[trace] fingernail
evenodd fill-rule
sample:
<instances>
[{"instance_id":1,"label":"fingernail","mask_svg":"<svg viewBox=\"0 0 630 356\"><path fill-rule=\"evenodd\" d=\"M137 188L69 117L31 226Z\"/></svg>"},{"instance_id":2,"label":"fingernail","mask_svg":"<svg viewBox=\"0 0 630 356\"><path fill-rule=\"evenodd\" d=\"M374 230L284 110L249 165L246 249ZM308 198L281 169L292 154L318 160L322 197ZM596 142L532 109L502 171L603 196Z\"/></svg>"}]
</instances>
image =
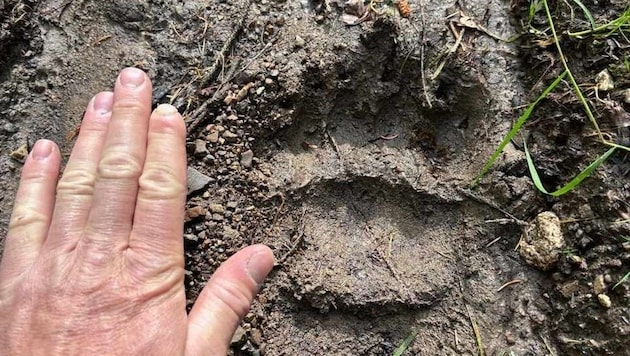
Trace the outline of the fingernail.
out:
<instances>
[{"instance_id":1,"label":"fingernail","mask_svg":"<svg viewBox=\"0 0 630 356\"><path fill-rule=\"evenodd\" d=\"M126 68L121 71L119 78L121 84L130 88L135 88L143 84L145 80L146 76L142 70L135 68Z\"/></svg>"},{"instance_id":2,"label":"fingernail","mask_svg":"<svg viewBox=\"0 0 630 356\"><path fill-rule=\"evenodd\" d=\"M273 266L273 256L268 248L265 248L253 253L249 259L247 263L246 268L247 272L250 276L258 285L262 284Z\"/></svg>"},{"instance_id":3,"label":"fingernail","mask_svg":"<svg viewBox=\"0 0 630 356\"><path fill-rule=\"evenodd\" d=\"M38 140L35 144L33 148L31 153L32 157L36 160L43 160L49 157L53 150L54 146L54 145L51 141L45 140Z\"/></svg>"},{"instance_id":4,"label":"fingernail","mask_svg":"<svg viewBox=\"0 0 630 356\"><path fill-rule=\"evenodd\" d=\"M174 114L178 112L178 111L174 106L167 104L159 104L153 113L158 114L164 116L169 116Z\"/></svg>"},{"instance_id":5,"label":"fingernail","mask_svg":"<svg viewBox=\"0 0 630 356\"><path fill-rule=\"evenodd\" d=\"M109 92L101 92L94 97L92 101L92 107L94 111L100 114L104 114L108 113L112 111L113 101L113 93Z\"/></svg>"}]
</instances>

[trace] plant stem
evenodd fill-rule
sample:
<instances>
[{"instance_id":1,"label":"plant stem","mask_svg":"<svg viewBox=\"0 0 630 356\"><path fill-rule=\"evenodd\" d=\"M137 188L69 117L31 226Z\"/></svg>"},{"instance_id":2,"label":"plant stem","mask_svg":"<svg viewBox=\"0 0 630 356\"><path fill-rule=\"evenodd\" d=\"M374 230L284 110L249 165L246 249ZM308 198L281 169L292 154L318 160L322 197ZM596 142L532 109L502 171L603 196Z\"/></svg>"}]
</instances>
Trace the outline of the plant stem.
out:
<instances>
[{"instance_id":1,"label":"plant stem","mask_svg":"<svg viewBox=\"0 0 630 356\"><path fill-rule=\"evenodd\" d=\"M602 134L598 124L592 112L588 103L582 93L567 63L566 58L563 53L559 41L548 5L547 0L542 0L543 3L557 49L559 53L561 61L567 73L569 79L574 88L574 90L580 101L583 105L585 109L587 116L592 123L596 131L601 142L606 142Z\"/></svg>"}]
</instances>

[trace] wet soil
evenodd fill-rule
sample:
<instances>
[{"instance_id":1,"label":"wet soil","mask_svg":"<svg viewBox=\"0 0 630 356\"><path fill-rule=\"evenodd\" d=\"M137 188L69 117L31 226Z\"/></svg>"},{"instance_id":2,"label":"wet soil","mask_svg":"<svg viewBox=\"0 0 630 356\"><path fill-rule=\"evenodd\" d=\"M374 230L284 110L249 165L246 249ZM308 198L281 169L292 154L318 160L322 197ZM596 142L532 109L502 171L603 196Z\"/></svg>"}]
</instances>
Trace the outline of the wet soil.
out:
<instances>
[{"instance_id":1,"label":"wet soil","mask_svg":"<svg viewBox=\"0 0 630 356\"><path fill-rule=\"evenodd\" d=\"M55 140L67 154L85 105L94 93L110 88L117 72L125 66L140 66L154 79L154 103L171 102L183 112L187 121L190 187L185 226L186 286L190 305L219 263L247 244L264 242L273 248L278 264L232 341L232 353L246 355L388 355L412 332L418 333L406 354L478 354L478 341L487 355L624 355L630 350L630 284L615 285L630 269L630 205L629 154L618 151L576 190L557 199L536 191L529 176L521 139L510 144L493 169L473 191L469 185L523 109L562 71L553 45L535 45L542 35L526 31L516 42L500 41L524 32L529 4L523 1L410 1L411 17L403 18L393 8L356 26L345 26L342 2L236 1L28 1L0 0L0 178L6 194L0 198L0 235L4 237L21 164L11 152L42 137ZM544 184L550 189L568 181L606 149L593 137L593 129L565 82L537 110L524 131ZM566 55L596 112L603 131L619 144L626 144L629 104L623 101L623 90L630 88L627 37L614 35L602 40L561 39ZM545 210L559 216L564 246L555 263L544 271L526 263L517 250L525 225ZM553 3L560 31L583 29L579 9ZM600 24L623 12L624 3L583 1ZM615 80L615 89L596 97L592 89L596 74L608 67ZM543 13L537 13L532 26L545 29ZM604 294L611 304L600 302Z\"/></svg>"}]
</instances>

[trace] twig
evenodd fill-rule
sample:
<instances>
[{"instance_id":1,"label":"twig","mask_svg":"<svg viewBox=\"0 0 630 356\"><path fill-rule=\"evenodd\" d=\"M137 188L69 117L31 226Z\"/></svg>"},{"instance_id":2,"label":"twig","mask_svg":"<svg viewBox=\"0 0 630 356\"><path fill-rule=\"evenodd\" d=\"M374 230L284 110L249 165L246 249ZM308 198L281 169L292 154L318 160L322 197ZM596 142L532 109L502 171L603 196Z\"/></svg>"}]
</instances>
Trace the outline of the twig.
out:
<instances>
[{"instance_id":1,"label":"twig","mask_svg":"<svg viewBox=\"0 0 630 356\"><path fill-rule=\"evenodd\" d=\"M481 337L479 329L475 319L474 320L473 314L469 306L466 302L464 296L464 291L462 282L459 279L459 284L462 295L462 299L468 315L473 331L477 348L478 354L480 356L485 356L485 354Z\"/></svg>"},{"instance_id":2,"label":"twig","mask_svg":"<svg viewBox=\"0 0 630 356\"><path fill-rule=\"evenodd\" d=\"M496 238L490 242L485 246L485 248L489 248L490 247L494 244L502 239L502 236L500 236Z\"/></svg>"},{"instance_id":3,"label":"twig","mask_svg":"<svg viewBox=\"0 0 630 356\"><path fill-rule=\"evenodd\" d=\"M242 15L239 22L236 25L233 31L223 45L216 56L214 61L208 72L201 77L200 83L200 87L204 87L210 82L216 79L221 62L222 58L226 58L228 53L234 44L236 40L240 34L244 26L245 20L248 14L247 8L249 9L251 1L247 0L249 1L244 1L245 5L243 7L240 12Z\"/></svg>"},{"instance_id":4,"label":"twig","mask_svg":"<svg viewBox=\"0 0 630 356\"><path fill-rule=\"evenodd\" d=\"M510 281L501 286L497 291L497 292L501 292L501 291L509 286L516 284L522 283L524 281L520 279L516 279L511 281Z\"/></svg>"},{"instance_id":5,"label":"twig","mask_svg":"<svg viewBox=\"0 0 630 356\"><path fill-rule=\"evenodd\" d=\"M328 129L325 123L324 122L325 130L326 134L332 145L340 160L343 161L343 157L339 147L335 139L331 134Z\"/></svg>"},{"instance_id":6,"label":"twig","mask_svg":"<svg viewBox=\"0 0 630 356\"><path fill-rule=\"evenodd\" d=\"M193 112L190 116L185 119L185 121L188 127L188 132L193 132L197 130L200 126L206 122L207 118L206 113L211 110L216 109L216 107L222 103L221 97L223 97L227 87L224 85L228 82L222 82L217 89L211 98L205 102ZM228 78L236 71L236 68L240 62L239 58L235 60L228 71Z\"/></svg>"},{"instance_id":7,"label":"twig","mask_svg":"<svg viewBox=\"0 0 630 356\"><path fill-rule=\"evenodd\" d=\"M462 194L476 201L484 204L502 213L511 219L515 223L521 226L528 226L528 223L515 217L515 216L486 199L475 194L463 188L459 187L456 189Z\"/></svg>"},{"instance_id":8,"label":"twig","mask_svg":"<svg viewBox=\"0 0 630 356\"><path fill-rule=\"evenodd\" d=\"M306 213L306 209L303 209L298 226L296 233L296 238L295 238L292 246L287 253L286 253L276 262L275 266L279 266L283 264L299 247L304 240L304 236L305 220L304 218Z\"/></svg>"}]
</instances>

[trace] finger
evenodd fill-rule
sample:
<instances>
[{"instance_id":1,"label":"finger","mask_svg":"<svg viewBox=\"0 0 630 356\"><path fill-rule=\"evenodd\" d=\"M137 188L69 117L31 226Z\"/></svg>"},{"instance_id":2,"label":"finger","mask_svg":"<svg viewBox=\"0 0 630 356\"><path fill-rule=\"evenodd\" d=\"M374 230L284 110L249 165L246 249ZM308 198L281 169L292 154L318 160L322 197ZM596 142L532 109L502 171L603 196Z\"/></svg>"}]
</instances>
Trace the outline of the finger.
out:
<instances>
[{"instance_id":1,"label":"finger","mask_svg":"<svg viewBox=\"0 0 630 356\"><path fill-rule=\"evenodd\" d=\"M157 107L151 116L149 123L147 151L142 174L139 180L139 187L132 233L130 238L129 247L140 252L148 258L162 259L166 256L178 256L178 261L183 253L182 235L183 231L183 218L186 195L186 170L185 127L184 122L176 108L170 105L164 104Z\"/></svg>"},{"instance_id":2,"label":"finger","mask_svg":"<svg viewBox=\"0 0 630 356\"><path fill-rule=\"evenodd\" d=\"M152 88L150 80L144 72L135 68L126 68L120 74L115 85L112 112L100 160L98 164L92 204L82 242L87 249L96 248L106 251L120 250L127 246L131 228L138 187L138 180L142 171L146 151L147 131L150 112Z\"/></svg>"},{"instance_id":3,"label":"finger","mask_svg":"<svg viewBox=\"0 0 630 356\"><path fill-rule=\"evenodd\" d=\"M221 265L201 293L189 315L188 334L186 349L186 355L214 355L225 354L230 341L240 321L248 311L255 295L264 279L273 267L274 259L271 250L263 245L254 245L241 250Z\"/></svg>"},{"instance_id":4,"label":"finger","mask_svg":"<svg viewBox=\"0 0 630 356\"><path fill-rule=\"evenodd\" d=\"M68 248L73 248L77 237L84 229L87 220L89 209L92 203L98 163L100 158L111 114L114 96L112 92L101 92L94 97L87 106L78 137L66 167L57 187L57 198L51 228L50 238L46 242L47 246L55 247L65 244Z\"/></svg>"},{"instance_id":5,"label":"finger","mask_svg":"<svg viewBox=\"0 0 630 356\"><path fill-rule=\"evenodd\" d=\"M4 254L0 268L0 280L16 275L27 269L37 256L47 235L54 207L55 195L55 188L60 166L60 155L58 147L52 141L40 140L35 144L24 165L9 225L9 230L5 241Z\"/></svg>"}]
</instances>

